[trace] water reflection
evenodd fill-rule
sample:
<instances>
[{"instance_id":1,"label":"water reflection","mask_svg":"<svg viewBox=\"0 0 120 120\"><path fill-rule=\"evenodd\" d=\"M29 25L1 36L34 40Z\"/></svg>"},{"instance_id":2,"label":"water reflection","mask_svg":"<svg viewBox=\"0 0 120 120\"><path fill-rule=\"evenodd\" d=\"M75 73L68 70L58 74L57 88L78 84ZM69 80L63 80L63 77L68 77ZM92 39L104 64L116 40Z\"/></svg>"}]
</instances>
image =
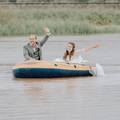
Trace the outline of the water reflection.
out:
<instances>
[{"instance_id":1,"label":"water reflection","mask_svg":"<svg viewBox=\"0 0 120 120\"><path fill-rule=\"evenodd\" d=\"M79 96L79 97L83 99L84 98L90 96L95 96L93 95L97 94L97 86L96 88L97 82L95 82L96 78L90 77L86 78L88 77L78 78L78 77L76 78L69 78L53 79L15 79L18 81L22 82L22 86L24 86L24 91L25 95L30 97L31 99L39 101L43 100L43 102L45 102L44 100L49 101L49 100L54 98L56 99L60 97L63 97L69 99L74 99ZM91 81L90 83L88 82Z\"/></svg>"},{"instance_id":2,"label":"water reflection","mask_svg":"<svg viewBox=\"0 0 120 120\"><path fill-rule=\"evenodd\" d=\"M25 94L26 94L30 96L35 98L39 98L39 96L46 97L50 95L54 96L59 95L65 94L67 95L71 95L69 96L73 95L75 90L74 91L75 87L75 80L78 78L63 78L59 79L59 78L57 79L16 79L17 81L21 81L23 84L25 89L24 90Z\"/></svg>"}]
</instances>

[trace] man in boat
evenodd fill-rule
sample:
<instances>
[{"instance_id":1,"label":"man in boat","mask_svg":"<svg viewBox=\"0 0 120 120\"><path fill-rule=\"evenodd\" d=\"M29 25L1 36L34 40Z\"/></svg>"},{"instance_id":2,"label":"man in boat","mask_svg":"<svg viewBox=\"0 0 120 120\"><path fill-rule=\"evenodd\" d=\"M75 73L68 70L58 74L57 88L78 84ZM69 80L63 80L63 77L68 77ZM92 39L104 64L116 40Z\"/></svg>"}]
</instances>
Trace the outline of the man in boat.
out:
<instances>
[{"instance_id":1,"label":"man in boat","mask_svg":"<svg viewBox=\"0 0 120 120\"><path fill-rule=\"evenodd\" d=\"M41 60L42 58L42 47L46 42L50 36L51 34L48 28L44 28L45 35L46 35L43 40L39 41L38 40L36 35L30 35L28 44L23 47L23 52L25 60Z\"/></svg>"}]
</instances>

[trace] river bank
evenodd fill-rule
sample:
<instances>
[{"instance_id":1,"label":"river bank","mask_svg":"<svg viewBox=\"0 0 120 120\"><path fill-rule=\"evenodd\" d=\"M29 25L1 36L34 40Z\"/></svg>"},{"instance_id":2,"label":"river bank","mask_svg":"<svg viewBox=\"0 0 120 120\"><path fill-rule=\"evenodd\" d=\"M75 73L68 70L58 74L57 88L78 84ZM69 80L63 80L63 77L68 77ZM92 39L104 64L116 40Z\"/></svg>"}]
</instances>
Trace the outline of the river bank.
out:
<instances>
[{"instance_id":1,"label":"river bank","mask_svg":"<svg viewBox=\"0 0 120 120\"><path fill-rule=\"evenodd\" d=\"M60 9L56 8L22 8L24 9L16 8L0 8L0 36L21 36L28 35L34 33L38 34L39 35L43 35L42 29L44 26L48 26L50 28L53 35L83 35L101 33L120 33L120 12L118 8L112 8L98 7L92 8L94 7L84 8L71 8L69 7L67 8L64 7Z\"/></svg>"}]
</instances>

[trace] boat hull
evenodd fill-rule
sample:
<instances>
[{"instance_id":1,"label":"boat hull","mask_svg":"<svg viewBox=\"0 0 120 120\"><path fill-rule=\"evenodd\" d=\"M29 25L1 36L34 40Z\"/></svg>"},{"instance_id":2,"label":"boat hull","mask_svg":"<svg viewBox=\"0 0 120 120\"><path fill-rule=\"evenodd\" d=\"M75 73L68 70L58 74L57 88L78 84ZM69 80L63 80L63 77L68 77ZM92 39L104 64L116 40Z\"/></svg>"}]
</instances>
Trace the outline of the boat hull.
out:
<instances>
[{"instance_id":1,"label":"boat hull","mask_svg":"<svg viewBox=\"0 0 120 120\"><path fill-rule=\"evenodd\" d=\"M14 77L19 78L50 78L67 77L88 76L92 76L94 75L90 73L91 69L89 66L81 66L71 65L63 63L62 64L60 63L42 62L38 62L34 64L34 62L30 63L32 62L27 62L27 63L16 65L13 69L13 73Z\"/></svg>"},{"instance_id":2,"label":"boat hull","mask_svg":"<svg viewBox=\"0 0 120 120\"><path fill-rule=\"evenodd\" d=\"M69 70L57 69L53 69L39 68L40 69L36 68L28 68L30 69L26 68L21 69L23 68L19 69L15 69L14 68L13 73L16 78L53 78L64 77L68 77L83 76L93 76L89 71L89 70L80 71L79 69L79 71L73 70Z\"/></svg>"}]
</instances>

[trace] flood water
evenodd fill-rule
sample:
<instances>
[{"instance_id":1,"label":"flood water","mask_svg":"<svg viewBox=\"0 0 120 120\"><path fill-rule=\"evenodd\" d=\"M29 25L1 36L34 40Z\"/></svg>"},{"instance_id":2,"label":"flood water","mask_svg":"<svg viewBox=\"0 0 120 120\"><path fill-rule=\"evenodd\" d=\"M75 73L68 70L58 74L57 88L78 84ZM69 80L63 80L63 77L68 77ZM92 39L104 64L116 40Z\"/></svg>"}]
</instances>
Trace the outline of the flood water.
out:
<instances>
[{"instance_id":1,"label":"flood water","mask_svg":"<svg viewBox=\"0 0 120 120\"><path fill-rule=\"evenodd\" d=\"M110 35L101 35L79 36L72 36L58 37L60 36L54 37L52 36L43 48L43 59L48 60L52 60L62 56L68 41L73 41L77 44L77 48L81 48L86 47L95 43L100 43L102 47L95 49L90 52L86 54L82 53L83 57L91 62L100 63L103 67L105 71L105 76L93 77L85 77L69 78L47 79L15 79L12 74L12 67L16 64L24 60L22 53L22 46L27 43L27 37L14 37L0 38L0 120L120 120L120 52L120 35L118 34Z\"/></svg>"}]
</instances>

